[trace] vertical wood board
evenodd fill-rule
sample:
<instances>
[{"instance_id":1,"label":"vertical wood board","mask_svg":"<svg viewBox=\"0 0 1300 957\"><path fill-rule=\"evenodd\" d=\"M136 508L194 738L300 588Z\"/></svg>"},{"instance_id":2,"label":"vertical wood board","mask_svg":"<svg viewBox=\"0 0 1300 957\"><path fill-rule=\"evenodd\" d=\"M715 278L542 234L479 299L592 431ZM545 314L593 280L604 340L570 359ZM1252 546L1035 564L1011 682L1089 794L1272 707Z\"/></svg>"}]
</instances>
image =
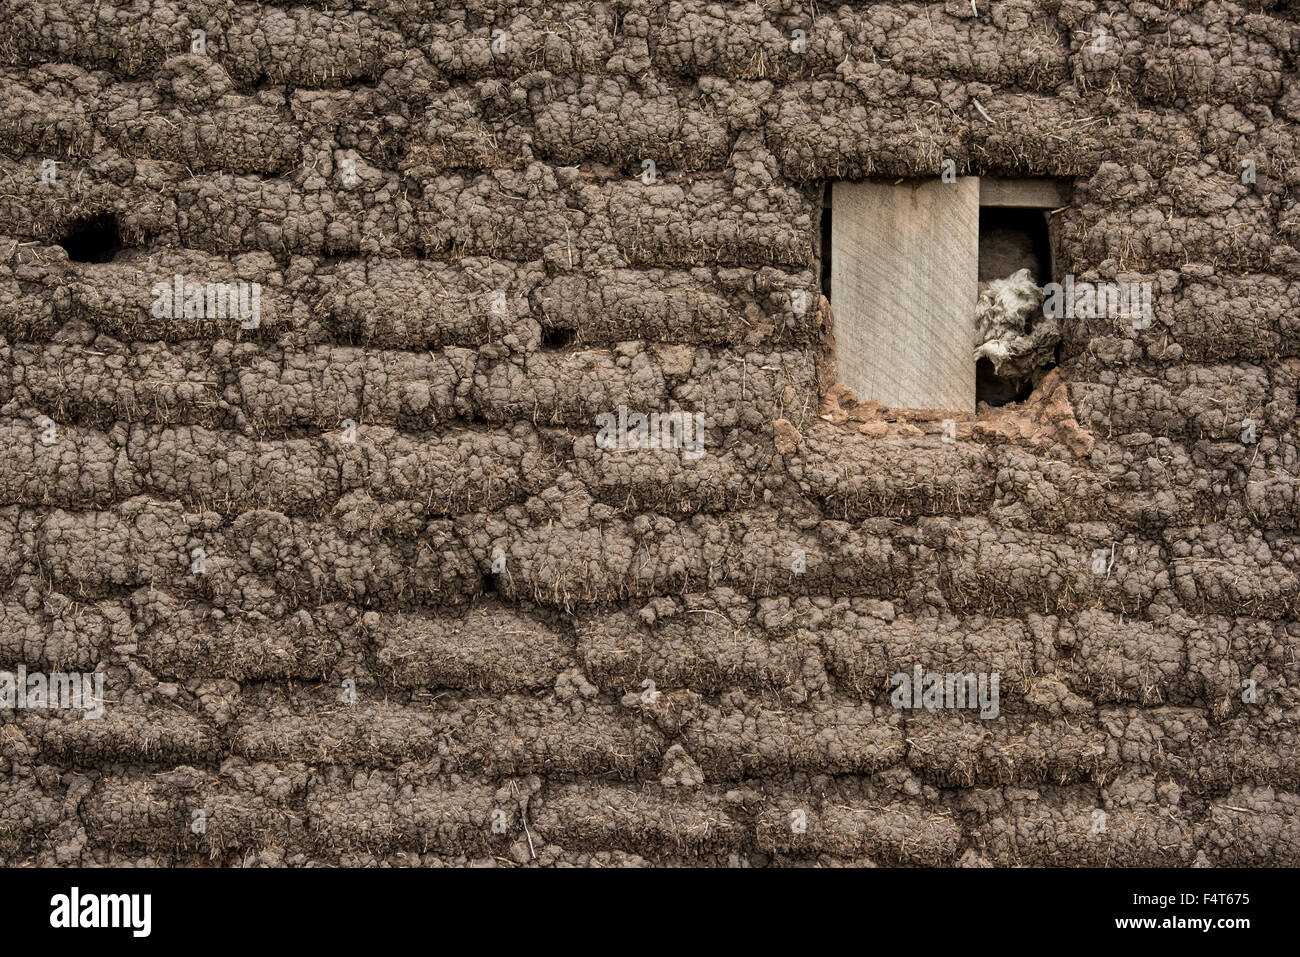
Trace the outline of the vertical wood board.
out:
<instances>
[{"instance_id":1,"label":"vertical wood board","mask_svg":"<svg viewBox=\"0 0 1300 957\"><path fill-rule=\"evenodd\" d=\"M856 391L861 401L876 399L888 407L975 411L974 312L977 293L980 188L978 177L961 177L954 183L834 183L832 190L832 232L831 301L834 309L839 381Z\"/></svg>"}]
</instances>

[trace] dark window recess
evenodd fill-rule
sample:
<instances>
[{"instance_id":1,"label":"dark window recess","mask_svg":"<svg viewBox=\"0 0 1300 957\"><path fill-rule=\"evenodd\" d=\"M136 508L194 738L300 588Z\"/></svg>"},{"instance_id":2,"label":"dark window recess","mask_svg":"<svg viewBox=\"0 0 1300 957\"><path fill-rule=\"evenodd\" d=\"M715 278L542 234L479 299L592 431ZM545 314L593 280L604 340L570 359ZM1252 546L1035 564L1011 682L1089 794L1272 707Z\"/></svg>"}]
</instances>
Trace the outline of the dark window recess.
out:
<instances>
[{"instance_id":1,"label":"dark window recess","mask_svg":"<svg viewBox=\"0 0 1300 957\"><path fill-rule=\"evenodd\" d=\"M999 376L995 373L993 364L989 359L981 358L976 362L976 401L986 403L992 406L1000 406L1013 402L1020 402L1027 398L1032 391L1032 384L1027 381L1019 383Z\"/></svg>"},{"instance_id":2,"label":"dark window recess","mask_svg":"<svg viewBox=\"0 0 1300 957\"><path fill-rule=\"evenodd\" d=\"M65 250L72 261L100 263L112 261L122 246L116 215L110 214L101 214L72 222L57 242Z\"/></svg>"},{"instance_id":3,"label":"dark window recess","mask_svg":"<svg viewBox=\"0 0 1300 957\"><path fill-rule=\"evenodd\" d=\"M1040 287L1051 280L1051 252L1046 211L1032 208L980 207L979 261L978 280L982 282L1009 277L1021 268L1029 268L1031 276Z\"/></svg>"},{"instance_id":4,"label":"dark window recess","mask_svg":"<svg viewBox=\"0 0 1300 957\"><path fill-rule=\"evenodd\" d=\"M562 349L571 346L575 337L574 331L570 329L543 326L541 332L541 347L547 349Z\"/></svg>"},{"instance_id":5,"label":"dark window recess","mask_svg":"<svg viewBox=\"0 0 1300 957\"><path fill-rule=\"evenodd\" d=\"M1053 266L1047 210L1035 208L991 207L980 208L978 279L980 283L1007 278L1023 268L1028 269L1035 285L1042 286L1052 281ZM976 401L998 406L1025 400L1032 392L1033 384L1030 379L1011 379L997 375L990 360L981 357L976 363ZM1060 358L1058 344L1054 358ZM1054 360L1046 368L1056 365Z\"/></svg>"},{"instance_id":6,"label":"dark window recess","mask_svg":"<svg viewBox=\"0 0 1300 957\"><path fill-rule=\"evenodd\" d=\"M830 186L828 183L821 213L820 230L820 283L821 293L829 302L831 290L832 238L832 210L830 196Z\"/></svg>"}]
</instances>

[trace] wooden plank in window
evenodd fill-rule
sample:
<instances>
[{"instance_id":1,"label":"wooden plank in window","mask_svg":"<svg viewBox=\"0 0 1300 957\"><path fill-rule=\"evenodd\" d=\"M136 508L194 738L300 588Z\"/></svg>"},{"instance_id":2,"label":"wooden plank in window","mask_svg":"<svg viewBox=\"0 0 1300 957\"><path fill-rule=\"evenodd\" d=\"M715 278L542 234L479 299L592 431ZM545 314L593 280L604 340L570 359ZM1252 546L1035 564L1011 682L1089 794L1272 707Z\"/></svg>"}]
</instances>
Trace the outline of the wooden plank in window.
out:
<instances>
[{"instance_id":1,"label":"wooden plank in window","mask_svg":"<svg viewBox=\"0 0 1300 957\"><path fill-rule=\"evenodd\" d=\"M862 401L876 399L889 407L975 411L974 314L977 292L980 190L978 177L961 177L954 183L835 183L832 188L832 226L831 301L834 309L839 381L855 390Z\"/></svg>"},{"instance_id":2,"label":"wooden plank in window","mask_svg":"<svg viewBox=\"0 0 1300 957\"><path fill-rule=\"evenodd\" d=\"M998 178L980 177L980 205L989 206L1056 209L1066 204L1065 190L1061 183L1049 179Z\"/></svg>"}]
</instances>

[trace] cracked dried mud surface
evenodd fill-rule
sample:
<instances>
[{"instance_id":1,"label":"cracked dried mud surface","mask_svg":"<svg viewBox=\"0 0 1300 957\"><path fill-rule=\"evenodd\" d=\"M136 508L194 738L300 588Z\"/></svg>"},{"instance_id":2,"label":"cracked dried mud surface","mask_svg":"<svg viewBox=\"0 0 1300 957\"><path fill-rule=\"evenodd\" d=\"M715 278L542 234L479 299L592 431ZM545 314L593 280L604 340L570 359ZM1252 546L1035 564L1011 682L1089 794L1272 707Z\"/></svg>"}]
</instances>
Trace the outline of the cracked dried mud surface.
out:
<instances>
[{"instance_id":1,"label":"cracked dried mud surface","mask_svg":"<svg viewBox=\"0 0 1300 957\"><path fill-rule=\"evenodd\" d=\"M320 7L194 0L0 0L0 670L103 672L107 702L101 720L49 710L0 710L0 863L218 865L1300 865L1300 19L1293 3L1018 1L816 7L801 3L608 2L512 3L352 0ZM833 389L819 291L821 198L827 179L937 176L946 158L964 175L1061 178L1073 199L1056 217L1058 267L1084 281L1152 283L1154 322L1141 332L1105 318L1064 321L1059 365L1025 405L983 412L944 443L938 415L895 415ZM888 679L913 667L1002 675L1000 716L893 708ZM596 417L619 408L702 413L707 454L598 448ZM261 320L155 313L153 286L178 274L197 282L260 284ZM59 240L95 216L115 216L123 248L107 262L71 261Z\"/></svg>"}]
</instances>

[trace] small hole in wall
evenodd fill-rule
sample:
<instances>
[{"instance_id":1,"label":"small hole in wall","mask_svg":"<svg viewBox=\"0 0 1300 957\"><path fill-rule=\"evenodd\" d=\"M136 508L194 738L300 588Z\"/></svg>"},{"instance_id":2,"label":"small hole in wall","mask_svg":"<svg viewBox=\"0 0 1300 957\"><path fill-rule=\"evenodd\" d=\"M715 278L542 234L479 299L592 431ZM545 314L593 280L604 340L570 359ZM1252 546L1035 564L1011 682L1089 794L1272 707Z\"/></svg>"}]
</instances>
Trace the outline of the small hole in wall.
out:
<instances>
[{"instance_id":1,"label":"small hole in wall","mask_svg":"<svg viewBox=\"0 0 1300 957\"><path fill-rule=\"evenodd\" d=\"M573 344L575 335L573 330L564 328L543 326L541 332L541 348L555 350L567 348Z\"/></svg>"},{"instance_id":2,"label":"small hole in wall","mask_svg":"<svg viewBox=\"0 0 1300 957\"><path fill-rule=\"evenodd\" d=\"M117 217L112 214L100 214L74 221L62 235L57 242L66 252L71 261L96 263L111 262L122 247Z\"/></svg>"}]
</instances>

